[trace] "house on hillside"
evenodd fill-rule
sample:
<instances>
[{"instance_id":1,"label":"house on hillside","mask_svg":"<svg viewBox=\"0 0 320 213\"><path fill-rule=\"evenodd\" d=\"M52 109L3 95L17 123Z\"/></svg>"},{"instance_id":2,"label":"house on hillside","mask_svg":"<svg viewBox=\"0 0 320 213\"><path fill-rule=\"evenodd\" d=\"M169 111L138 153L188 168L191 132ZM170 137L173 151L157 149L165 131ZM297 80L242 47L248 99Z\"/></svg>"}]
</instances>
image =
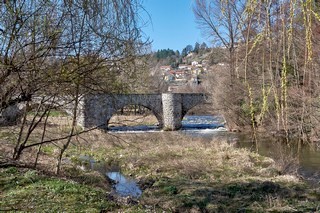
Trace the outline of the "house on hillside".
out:
<instances>
[{"instance_id":1,"label":"house on hillside","mask_svg":"<svg viewBox=\"0 0 320 213\"><path fill-rule=\"evenodd\" d=\"M160 70L165 71L170 71L171 70L171 66L160 66Z\"/></svg>"},{"instance_id":2,"label":"house on hillside","mask_svg":"<svg viewBox=\"0 0 320 213\"><path fill-rule=\"evenodd\" d=\"M201 68L197 68L192 70L192 74L195 76L202 74L203 70Z\"/></svg>"},{"instance_id":3,"label":"house on hillside","mask_svg":"<svg viewBox=\"0 0 320 213\"><path fill-rule=\"evenodd\" d=\"M165 76L164 75L164 80L167 82L171 82L175 81L175 75L170 72L167 72Z\"/></svg>"},{"instance_id":4,"label":"house on hillside","mask_svg":"<svg viewBox=\"0 0 320 213\"><path fill-rule=\"evenodd\" d=\"M177 70L176 69L175 74L176 79L184 79L186 77L186 73L182 70Z\"/></svg>"},{"instance_id":5,"label":"house on hillside","mask_svg":"<svg viewBox=\"0 0 320 213\"><path fill-rule=\"evenodd\" d=\"M200 64L196 61L192 61L191 64L192 66L196 66Z\"/></svg>"},{"instance_id":6,"label":"house on hillside","mask_svg":"<svg viewBox=\"0 0 320 213\"><path fill-rule=\"evenodd\" d=\"M182 70L187 69L188 65L186 64L179 64L179 65L178 69Z\"/></svg>"},{"instance_id":7,"label":"house on hillside","mask_svg":"<svg viewBox=\"0 0 320 213\"><path fill-rule=\"evenodd\" d=\"M180 70L192 70L192 66L190 65L184 64L180 64L178 68Z\"/></svg>"},{"instance_id":8,"label":"house on hillside","mask_svg":"<svg viewBox=\"0 0 320 213\"><path fill-rule=\"evenodd\" d=\"M192 57L194 54L195 53L191 52L185 57Z\"/></svg>"}]
</instances>

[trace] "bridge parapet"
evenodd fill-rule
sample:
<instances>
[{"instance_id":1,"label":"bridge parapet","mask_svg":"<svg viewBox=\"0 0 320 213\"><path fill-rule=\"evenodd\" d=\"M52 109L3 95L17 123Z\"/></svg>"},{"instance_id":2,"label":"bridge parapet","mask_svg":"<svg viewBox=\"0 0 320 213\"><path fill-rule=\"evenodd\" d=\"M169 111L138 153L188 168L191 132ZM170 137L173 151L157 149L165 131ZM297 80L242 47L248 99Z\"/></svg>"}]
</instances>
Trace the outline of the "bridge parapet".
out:
<instances>
[{"instance_id":1,"label":"bridge parapet","mask_svg":"<svg viewBox=\"0 0 320 213\"><path fill-rule=\"evenodd\" d=\"M202 94L167 93L161 94L117 94L119 95L101 94L85 95L80 102L79 118L78 123L85 128L90 128L98 126L103 126L107 127L109 121L113 115L115 113L120 109L128 105L140 105L151 110L156 117L159 123L159 127L168 130L176 130L180 129L182 125L181 122L185 114L193 107L206 101L206 95Z\"/></svg>"},{"instance_id":2,"label":"bridge parapet","mask_svg":"<svg viewBox=\"0 0 320 213\"><path fill-rule=\"evenodd\" d=\"M151 110L158 120L160 126L162 127L163 122L162 115L162 109L161 94L152 94L148 95L142 94L132 94L128 95L122 94L117 95L103 94L95 94L93 95L88 95L84 96L83 101L83 107L82 112L83 116L83 120L81 120L81 125L85 128L89 128L97 126L103 126L107 127L109 121L115 112L128 105L139 105L147 108Z\"/></svg>"}]
</instances>

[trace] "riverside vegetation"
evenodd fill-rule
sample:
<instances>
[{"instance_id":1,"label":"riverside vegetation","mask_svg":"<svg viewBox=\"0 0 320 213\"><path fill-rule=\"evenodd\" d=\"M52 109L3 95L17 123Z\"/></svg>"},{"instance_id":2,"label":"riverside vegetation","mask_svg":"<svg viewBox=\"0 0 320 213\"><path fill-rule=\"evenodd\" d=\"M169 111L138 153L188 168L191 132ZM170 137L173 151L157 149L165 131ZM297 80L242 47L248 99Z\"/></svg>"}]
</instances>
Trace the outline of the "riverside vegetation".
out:
<instances>
[{"instance_id":1,"label":"riverside vegetation","mask_svg":"<svg viewBox=\"0 0 320 213\"><path fill-rule=\"evenodd\" d=\"M96 130L82 134L73 138L71 145L64 156L60 176L53 175L57 147L53 144L44 145L39 156L37 169L32 169L34 157L38 150L32 148L22 156L21 161L27 164L11 164L6 160L14 145L13 128L4 127L0 129L1 143L5 145L1 147L1 167L0 184L1 196L0 210L4 211L71 212L97 212L101 211L130 212L241 212L314 212L320 211L320 189L319 185L310 186L293 174L285 174L282 165L269 158L264 157L244 149L238 149L222 139L210 141L206 141L200 138L191 138L178 132L162 132L138 134L117 134L107 133ZM127 198L120 198L112 194L112 184L103 175L95 171L85 171L81 169L80 156L89 156L100 162L105 162L107 169L111 170L116 166L124 175L131 176L138 181L143 193L139 199ZM61 123L68 123L67 117L51 117L48 131L54 134L58 134L57 129L62 128ZM59 124L56 120L66 120Z\"/></svg>"},{"instance_id":2,"label":"riverside vegetation","mask_svg":"<svg viewBox=\"0 0 320 213\"><path fill-rule=\"evenodd\" d=\"M55 1L40 0L36 1L0 1L0 34L0 113L7 112L21 104L25 106L20 118L5 119L4 125L14 125L0 128L0 159L1 163L0 188L0 211L73 212L125 211L132 212L158 211L229 212L249 211L254 212L264 211L283 212L319 212L319 185L309 186L298 178L284 172L283 165L243 149L237 149L222 140L207 142L170 132L135 135L114 135L96 130L82 132L77 125L77 112L82 95L93 93L109 93L116 94L131 93L162 92L164 81L159 81L161 73L154 71L154 75L150 77L153 64L150 42L142 31L146 22L140 19L145 16L142 0L122 1L86 1ZM214 104L211 108L224 115L230 130L238 130L250 126L255 134L259 129L283 132L288 142L289 136L295 136L305 142L319 141L319 57L319 2L314 0L300 1L240 1L196 0L193 8L198 24L218 46L208 53L209 60L208 75L201 78L208 80L206 90L214 95ZM79 157L85 155L107 163L110 168L117 167L126 175L130 175L138 180L144 193L138 200L118 198L112 194L111 184L101 174L91 171L82 171ZM69 97L67 103L72 103L72 118L53 113L61 104L58 97Z\"/></svg>"}]
</instances>

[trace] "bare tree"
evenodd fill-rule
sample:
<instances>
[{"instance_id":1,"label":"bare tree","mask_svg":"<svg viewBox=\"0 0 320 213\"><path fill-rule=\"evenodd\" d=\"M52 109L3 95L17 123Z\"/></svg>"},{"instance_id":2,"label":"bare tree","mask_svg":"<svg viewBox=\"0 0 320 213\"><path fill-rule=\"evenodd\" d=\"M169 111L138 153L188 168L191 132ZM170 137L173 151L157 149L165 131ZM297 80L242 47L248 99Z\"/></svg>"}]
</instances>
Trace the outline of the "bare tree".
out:
<instances>
[{"instance_id":1,"label":"bare tree","mask_svg":"<svg viewBox=\"0 0 320 213\"><path fill-rule=\"evenodd\" d=\"M196 19L197 24L203 31L217 46L226 48L229 53L229 58L231 82L231 87L235 76L235 65L236 61L235 56L236 52L235 52L239 42L243 41L241 35L241 29L243 22L242 17L245 7L245 0L228 0L224 1L214 0L196 0L193 9Z\"/></svg>"},{"instance_id":2,"label":"bare tree","mask_svg":"<svg viewBox=\"0 0 320 213\"><path fill-rule=\"evenodd\" d=\"M242 34L243 24L243 14L245 10L245 5L246 1L240 0L228 0L224 1L214 0L196 0L194 6L193 11L195 15L198 26L211 40L212 38L214 44L221 49L220 53L227 53L225 66L222 70L229 72L229 77L225 76L223 78L219 78L220 74L215 77L213 82L211 83L215 85L215 91L213 95L218 96L217 90L225 91L224 95L216 99L216 108L222 109L230 129L235 129L242 125L243 125L241 107L246 97L242 95L246 93L238 74L236 74L237 68L237 49L240 43L244 41ZM224 83L218 82L216 81L221 81Z\"/></svg>"},{"instance_id":3,"label":"bare tree","mask_svg":"<svg viewBox=\"0 0 320 213\"><path fill-rule=\"evenodd\" d=\"M250 123L254 130L258 127L277 130L284 133L287 139L293 132L304 140L310 140L310 136L315 133L318 125L319 117L317 100L319 96L319 75L316 70L319 66L317 45L318 47L319 33L316 29L319 24L318 6L316 1L301 2L297 1L277 1L273 0L263 1L237 1L197 0L194 9L198 24L214 41L219 41L219 45L229 50L229 61L232 89L224 83L221 86L222 93L218 99L223 100L226 104L220 101L224 107L224 113L228 114L228 107L236 114L233 119L239 122L245 118L243 124ZM219 78L219 70L214 78ZM225 76L219 79L225 81Z\"/></svg>"},{"instance_id":4,"label":"bare tree","mask_svg":"<svg viewBox=\"0 0 320 213\"><path fill-rule=\"evenodd\" d=\"M33 0L31 1L1 1L0 6L1 13L0 22L0 108L0 112L17 103L28 103L26 108L14 154L14 159L19 159L24 149L55 141L55 139L48 139L44 132L40 142L30 142L29 138L40 123L47 120L46 116L50 110L62 105L72 102L74 106L72 120L71 129L68 135L61 137L67 140L61 144L60 148L57 171L59 171L61 158L71 141L71 137L75 135L75 129L77 121L77 106L82 95L87 93L106 92L122 92L134 89L132 85L136 83L138 69L135 68L146 43L141 36L139 16L141 5L139 0L127 0L123 1L107 0L90 1L86 0L61 1L57 0ZM67 101L61 102L61 97L69 97ZM30 111L35 111L33 118L30 118ZM52 104L52 97L57 97ZM34 102L39 107L32 107Z\"/></svg>"}]
</instances>

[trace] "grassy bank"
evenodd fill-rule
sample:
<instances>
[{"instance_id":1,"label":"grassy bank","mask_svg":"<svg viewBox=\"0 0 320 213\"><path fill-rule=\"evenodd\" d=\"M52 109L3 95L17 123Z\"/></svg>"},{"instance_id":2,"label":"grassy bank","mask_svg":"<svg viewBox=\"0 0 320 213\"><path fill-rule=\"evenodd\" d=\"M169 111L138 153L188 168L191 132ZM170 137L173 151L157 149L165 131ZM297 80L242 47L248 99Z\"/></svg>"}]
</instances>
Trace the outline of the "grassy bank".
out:
<instances>
[{"instance_id":1,"label":"grassy bank","mask_svg":"<svg viewBox=\"0 0 320 213\"><path fill-rule=\"evenodd\" d=\"M0 211L8 211L15 212L19 211L24 212L98 212L101 210L111 210L116 209L116 203L106 200L106 193L103 189L95 187L89 184L85 184L73 181L70 179L57 178L42 174L37 170L12 168L0 169L0 190L1 192Z\"/></svg>"},{"instance_id":2,"label":"grassy bank","mask_svg":"<svg viewBox=\"0 0 320 213\"><path fill-rule=\"evenodd\" d=\"M198 138L192 138L176 132L164 132L145 134L107 134L96 130L82 135L74 140L64 157L65 161L63 165L63 178L53 177L39 173L38 171L12 168L1 169L1 210L10 210L32 211L36 209L40 211L91 212L98 212L102 210L120 212L234 212L315 212L320 211L320 192L319 185L311 187L294 176L283 173L282 167L272 160L246 150L236 148L222 140L208 142ZM102 176L79 170L80 161L75 160L82 155L90 156L97 160L105 162L107 167L119 167L126 176L136 179L143 191L142 195L136 202L121 202L110 195L111 188ZM40 167L48 171L52 167L56 153L54 145L48 145L43 148L39 161ZM34 150L30 150L23 158L25 160L30 159Z\"/></svg>"},{"instance_id":3,"label":"grassy bank","mask_svg":"<svg viewBox=\"0 0 320 213\"><path fill-rule=\"evenodd\" d=\"M121 142L121 146L109 146L105 144L100 146L105 146L107 161L111 164L116 162L121 168L124 174L133 176L138 180L144 190L140 203L145 206L152 206L154 210L177 211L182 212L186 211L213 212L236 212L240 211L263 212L267 211L292 212L296 211L311 212L320 210L320 189L311 188L296 177L291 175L282 174L282 167L272 160L261 156L244 149L238 149L224 141L216 141L206 142L200 139L189 138L178 133L170 133L161 133L126 136L128 143Z\"/></svg>"}]
</instances>

